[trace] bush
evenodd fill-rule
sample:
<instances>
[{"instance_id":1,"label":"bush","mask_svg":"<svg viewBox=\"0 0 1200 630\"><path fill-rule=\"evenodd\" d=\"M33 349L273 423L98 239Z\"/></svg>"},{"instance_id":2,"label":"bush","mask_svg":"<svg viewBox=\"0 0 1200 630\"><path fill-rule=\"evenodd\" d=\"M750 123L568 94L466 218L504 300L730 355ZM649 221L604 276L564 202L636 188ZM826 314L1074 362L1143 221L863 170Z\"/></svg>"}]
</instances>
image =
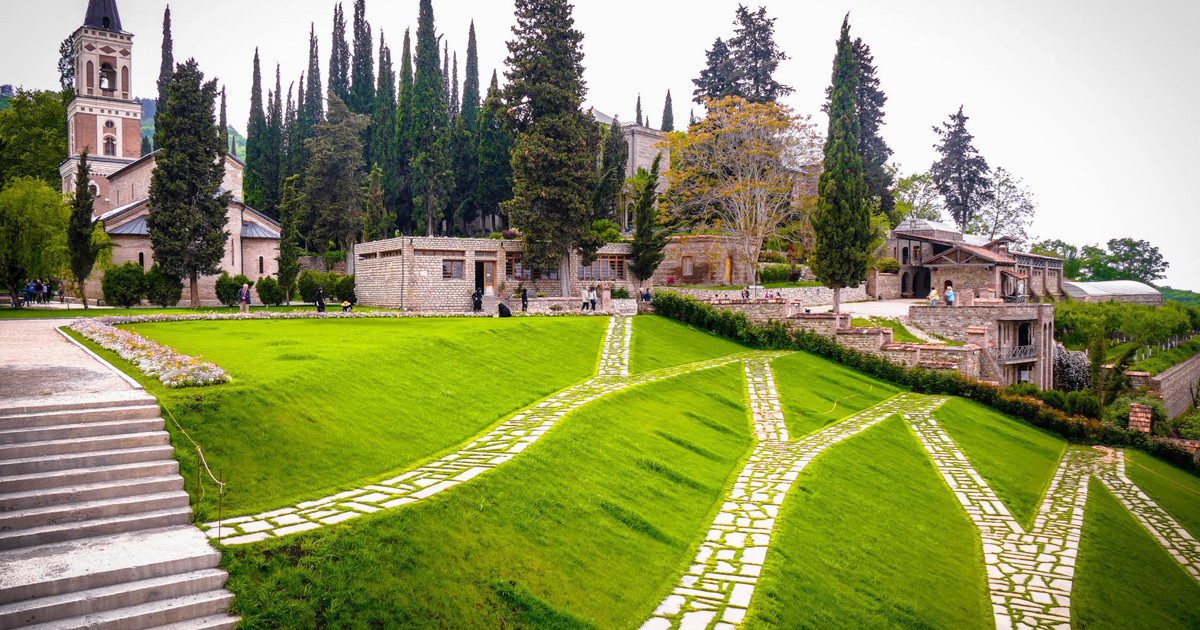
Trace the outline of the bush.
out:
<instances>
[{"instance_id":1,"label":"bush","mask_svg":"<svg viewBox=\"0 0 1200 630\"><path fill-rule=\"evenodd\" d=\"M670 276L665 279L666 286L674 286L678 281L678 277Z\"/></svg>"},{"instance_id":2,"label":"bush","mask_svg":"<svg viewBox=\"0 0 1200 630\"><path fill-rule=\"evenodd\" d=\"M183 287L182 280L171 276L162 272L158 264L154 264L145 277L145 293L148 301L163 308L177 306L182 296Z\"/></svg>"},{"instance_id":3,"label":"bush","mask_svg":"<svg viewBox=\"0 0 1200 630\"><path fill-rule=\"evenodd\" d=\"M261 302L266 305L277 306L282 305L286 298L286 293L281 285L272 276L264 276L259 279L255 285L255 290Z\"/></svg>"},{"instance_id":4,"label":"bush","mask_svg":"<svg viewBox=\"0 0 1200 630\"><path fill-rule=\"evenodd\" d=\"M317 289L321 284L321 278L324 274L310 270L306 270L300 274L297 284L300 297L303 302L315 302Z\"/></svg>"},{"instance_id":5,"label":"bush","mask_svg":"<svg viewBox=\"0 0 1200 630\"><path fill-rule=\"evenodd\" d=\"M1051 389L1040 392L1038 396L1043 402L1061 411L1068 411L1065 393L1060 391Z\"/></svg>"},{"instance_id":6,"label":"bush","mask_svg":"<svg viewBox=\"0 0 1200 630\"><path fill-rule=\"evenodd\" d=\"M215 290L218 301L228 306L234 306L237 301L237 296L243 282L249 284L249 280L243 274L236 277L230 277L227 272L222 272L218 278L215 285Z\"/></svg>"},{"instance_id":7,"label":"bush","mask_svg":"<svg viewBox=\"0 0 1200 630\"><path fill-rule=\"evenodd\" d=\"M770 350L804 351L830 360L871 376L922 393L964 397L1048 431L1056 433L1074 442L1092 443L1125 448L1137 448L1195 474L1200 474L1200 459L1178 446L1163 439L1135 432L1088 417L1072 416L1030 398L1012 394L1001 388L953 373L944 373L918 368L905 368L880 357L841 346L834 340L815 333L791 330L782 322L770 322L760 325L751 323L743 313L734 313L671 291L654 292L653 305L657 313L752 347ZM1067 396L1068 406L1095 405L1097 413L1100 404L1084 392L1075 392Z\"/></svg>"},{"instance_id":8,"label":"bush","mask_svg":"<svg viewBox=\"0 0 1200 630\"><path fill-rule=\"evenodd\" d=\"M106 303L110 305L116 305L126 308L139 304L145 295L145 274L140 264L131 261L122 265L109 268L105 273L102 279L102 289Z\"/></svg>"},{"instance_id":9,"label":"bush","mask_svg":"<svg viewBox=\"0 0 1200 630\"><path fill-rule=\"evenodd\" d=\"M899 273L901 267L899 262L893 258L885 258L880 260L876 264L876 268L879 272L893 274Z\"/></svg>"},{"instance_id":10,"label":"bush","mask_svg":"<svg viewBox=\"0 0 1200 630\"><path fill-rule=\"evenodd\" d=\"M335 289L335 294L338 301L354 304L358 301L355 294L355 276L352 274L339 277L334 281ZM328 295L328 288L326 292Z\"/></svg>"},{"instance_id":11,"label":"bush","mask_svg":"<svg viewBox=\"0 0 1200 630\"><path fill-rule=\"evenodd\" d=\"M761 267L758 272L759 279L761 284L774 283L783 283L789 281L791 274L791 268L785 264L774 264Z\"/></svg>"},{"instance_id":12,"label":"bush","mask_svg":"<svg viewBox=\"0 0 1200 630\"><path fill-rule=\"evenodd\" d=\"M1095 395L1088 391L1079 391L1071 392L1066 395L1065 412L1072 414L1092 418L1099 419L1101 412L1101 402Z\"/></svg>"},{"instance_id":13,"label":"bush","mask_svg":"<svg viewBox=\"0 0 1200 630\"><path fill-rule=\"evenodd\" d=\"M323 256L324 265L327 272L331 272L337 263L347 261L347 251L330 249L325 252Z\"/></svg>"},{"instance_id":14,"label":"bush","mask_svg":"<svg viewBox=\"0 0 1200 630\"><path fill-rule=\"evenodd\" d=\"M786 255L778 251L768 250L763 250L759 256L759 262L764 263L769 263L786 264L788 260Z\"/></svg>"},{"instance_id":15,"label":"bush","mask_svg":"<svg viewBox=\"0 0 1200 630\"><path fill-rule=\"evenodd\" d=\"M510 228L502 231L501 234L502 238L506 240L517 240L522 238L521 232L516 229Z\"/></svg>"},{"instance_id":16,"label":"bush","mask_svg":"<svg viewBox=\"0 0 1200 630\"><path fill-rule=\"evenodd\" d=\"M488 235L488 239L495 240L500 240L504 239L503 233L499 232L493 232Z\"/></svg>"},{"instance_id":17,"label":"bush","mask_svg":"<svg viewBox=\"0 0 1200 630\"><path fill-rule=\"evenodd\" d=\"M623 287L619 287L611 290L611 295L612 299L630 299L630 294L627 288Z\"/></svg>"}]
</instances>

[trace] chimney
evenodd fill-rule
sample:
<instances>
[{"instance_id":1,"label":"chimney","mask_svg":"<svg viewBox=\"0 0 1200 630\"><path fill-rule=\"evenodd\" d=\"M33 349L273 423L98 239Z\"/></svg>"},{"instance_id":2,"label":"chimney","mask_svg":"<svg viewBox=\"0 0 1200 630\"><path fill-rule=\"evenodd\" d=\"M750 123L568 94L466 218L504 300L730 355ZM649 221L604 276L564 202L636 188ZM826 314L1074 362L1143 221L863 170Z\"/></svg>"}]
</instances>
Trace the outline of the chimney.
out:
<instances>
[{"instance_id":1,"label":"chimney","mask_svg":"<svg viewBox=\"0 0 1200 630\"><path fill-rule=\"evenodd\" d=\"M998 253L1006 256L1009 252L1009 248L1007 243L1002 242L998 244L997 249Z\"/></svg>"}]
</instances>

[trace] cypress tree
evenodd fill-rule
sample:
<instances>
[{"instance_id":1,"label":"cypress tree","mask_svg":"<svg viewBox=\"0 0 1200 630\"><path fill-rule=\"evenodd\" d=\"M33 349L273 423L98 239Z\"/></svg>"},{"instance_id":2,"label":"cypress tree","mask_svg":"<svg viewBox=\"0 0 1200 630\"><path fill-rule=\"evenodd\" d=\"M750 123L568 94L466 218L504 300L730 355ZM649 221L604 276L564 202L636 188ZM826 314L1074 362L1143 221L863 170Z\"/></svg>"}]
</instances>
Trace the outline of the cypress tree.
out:
<instances>
[{"instance_id":1,"label":"cypress tree","mask_svg":"<svg viewBox=\"0 0 1200 630\"><path fill-rule=\"evenodd\" d=\"M456 122L460 112L461 107L459 97L459 78L457 56L457 50L453 54L450 107L449 109L450 119L452 123Z\"/></svg>"},{"instance_id":2,"label":"cypress tree","mask_svg":"<svg viewBox=\"0 0 1200 630\"><path fill-rule=\"evenodd\" d=\"M222 86L221 93L220 107L219 130L223 147L229 145L229 140L226 95L224 86Z\"/></svg>"},{"instance_id":3,"label":"cypress tree","mask_svg":"<svg viewBox=\"0 0 1200 630\"><path fill-rule=\"evenodd\" d=\"M397 109L392 63L390 50L386 45L384 36L381 31L380 44L378 82L376 90L376 104L372 122L374 130L371 136L372 145L369 150L370 158L367 162L382 169L383 204L389 214L395 215L399 191L399 174L397 170L396 157L397 145L395 136L397 125L396 117Z\"/></svg>"},{"instance_id":4,"label":"cypress tree","mask_svg":"<svg viewBox=\"0 0 1200 630\"><path fill-rule=\"evenodd\" d=\"M467 224L479 217L477 196L479 185L479 84L477 46L473 22L469 31L465 72L460 110L455 122L455 165L455 195L451 203L456 210L456 216L461 222L465 234ZM455 59L454 81L457 89L457 59ZM457 90L454 101L458 100Z\"/></svg>"},{"instance_id":5,"label":"cypress tree","mask_svg":"<svg viewBox=\"0 0 1200 630\"><path fill-rule=\"evenodd\" d=\"M412 160L412 194L415 220L424 223L425 235L434 235L438 220L444 217L450 194L453 189L453 177L448 149L448 106L442 74L439 70L438 48L431 0L421 0L417 38L417 50L410 129Z\"/></svg>"},{"instance_id":6,"label":"cypress tree","mask_svg":"<svg viewBox=\"0 0 1200 630\"><path fill-rule=\"evenodd\" d=\"M103 223L93 223L94 197L90 189L90 168L88 164L88 150L85 146L81 153L77 170L75 191L71 201L71 211L67 232L67 243L69 255L69 268L76 281L79 296L86 296L85 284L93 269L98 256L106 247L96 239L97 233L103 235ZM87 300L83 299L84 309L88 308ZM143 136L143 146L147 140Z\"/></svg>"},{"instance_id":7,"label":"cypress tree","mask_svg":"<svg viewBox=\"0 0 1200 630\"><path fill-rule=\"evenodd\" d=\"M640 283L650 279L664 258L663 251L669 240L669 231L658 226L659 213L657 204L659 172L661 159L660 153L654 158L650 172L640 169L639 177L644 172L646 176L641 181L642 185L637 191L634 211L635 233L631 248L632 260L629 265L629 271Z\"/></svg>"},{"instance_id":8,"label":"cypress tree","mask_svg":"<svg viewBox=\"0 0 1200 630\"><path fill-rule=\"evenodd\" d=\"M172 276L190 279L191 307L199 307L198 277L216 273L225 254L227 210L232 195L218 192L224 177L223 148L214 119L216 80L206 82L194 58L178 67L169 87L167 105L157 121L156 139L160 149L151 178L147 224L155 258L163 272Z\"/></svg>"},{"instance_id":9,"label":"cypress tree","mask_svg":"<svg viewBox=\"0 0 1200 630\"><path fill-rule=\"evenodd\" d=\"M375 107L375 82L373 56L373 39L370 25L365 18L365 0L355 0L353 28L353 63L351 69L351 87L347 104L351 111L361 114L373 114Z\"/></svg>"},{"instance_id":10,"label":"cypress tree","mask_svg":"<svg viewBox=\"0 0 1200 630\"><path fill-rule=\"evenodd\" d=\"M392 170L397 176L397 195L395 211L399 228L406 233L413 233L414 226L411 158L412 154L412 136L411 132L413 111L413 81L410 32L406 29L404 39L397 100L395 155Z\"/></svg>"},{"instance_id":11,"label":"cypress tree","mask_svg":"<svg viewBox=\"0 0 1200 630\"><path fill-rule=\"evenodd\" d=\"M152 152L152 146L150 141L149 136L141 136L141 156L146 156Z\"/></svg>"},{"instance_id":12,"label":"cypress tree","mask_svg":"<svg viewBox=\"0 0 1200 630\"><path fill-rule=\"evenodd\" d=\"M297 125L297 110L293 95L296 83L290 83L288 89L283 119L280 164L280 203L282 205L283 183L295 174L294 172Z\"/></svg>"},{"instance_id":13,"label":"cypress tree","mask_svg":"<svg viewBox=\"0 0 1200 630\"><path fill-rule=\"evenodd\" d=\"M605 219L616 220L619 214L621 193L624 186L628 159L628 146L618 120L615 116L603 141L599 169L599 183L595 197L593 220Z\"/></svg>"},{"instance_id":14,"label":"cypress tree","mask_svg":"<svg viewBox=\"0 0 1200 630\"><path fill-rule=\"evenodd\" d=\"M263 208L265 175L264 156L264 137L267 125L263 104L260 62L258 49L256 48L253 63L253 72L250 116L247 126L246 151L246 166L243 177L243 199L246 204L257 209Z\"/></svg>"},{"instance_id":15,"label":"cypress tree","mask_svg":"<svg viewBox=\"0 0 1200 630\"><path fill-rule=\"evenodd\" d=\"M662 121L662 126L661 130L664 132L670 132L674 131L674 120L672 99L670 90L668 90L666 96Z\"/></svg>"},{"instance_id":16,"label":"cypress tree","mask_svg":"<svg viewBox=\"0 0 1200 630\"><path fill-rule=\"evenodd\" d=\"M462 94L461 113L465 125L477 138L479 107L480 109L480 80L477 44L474 24L472 19L469 31L465 72Z\"/></svg>"},{"instance_id":17,"label":"cypress tree","mask_svg":"<svg viewBox=\"0 0 1200 630\"><path fill-rule=\"evenodd\" d=\"M535 269L558 269L573 247L590 234L592 209L590 202L596 186L595 167L599 136L594 119L580 109L587 90L583 78L582 33L574 27L573 8L567 0L515 0L514 40L508 43L506 102L512 106L509 114L516 137L512 160L514 198L501 205L511 221L523 232L526 259ZM585 258L595 253L584 251Z\"/></svg>"},{"instance_id":18,"label":"cypress tree","mask_svg":"<svg viewBox=\"0 0 1200 630\"><path fill-rule=\"evenodd\" d=\"M500 214L500 205L512 198L512 155L513 137L504 119L506 109L498 84L498 75L494 72L479 118L478 179L476 201L482 215L495 217Z\"/></svg>"},{"instance_id":19,"label":"cypress tree","mask_svg":"<svg viewBox=\"0 0 1200 630\"><path fill-rule=\"evenodd\" d=\"M310 39L308 69L302 76L298 89L297 108L296 137L292 151L291 173L299 177L296 185L298 190L302 190L308 162L311 154L305 141L312 137L314 126L324 119L324 111L322 95L323 91L320 70L318 40L315 34L315 25L310 25ZM307 221L307 217L302 216L300 229L303 234L307 235L311 228L311 223Z\"/></svg>"},{"instance_id":20,"label":"cypress tree","mask_svg":"<svg viewBox=\"0 0 1200 630\"><path fill-rule=\"evenodd\" d=\"M299 244L299 220L302 210L302 201L297 193L300 177L293 175L285 180L280 205L280 215L281 233L279 249L277 277L280 285L285 291L289 302L300 270L298 260L301 252Z\"/></svg>"},{"instance_id":21,"label":"cypress tree","mask_svg":"<svg viewBox=\"0 0 1200 630\"><path fill-rule=\"evenodd\" d=\"M738 95L752 102L766 103L775 101L794 92L792 88L777 82L773 76L780 62L789 58L774 43L774 28L775 18L767 18L765 6L753 11L740 4L737 10L735 36L728 42L736 69Z\"/></svg>"},{"instance_id":22,"label":"cypress tree","mask_svg":"<svg viewBox=\"0 0 1200 630\"><path fill-rule=\"evenodd\" d=\"M163 23L163 35L161 49L161 56L160 73L157 84L158 94L156 105L156 121L157 113L165 110L170 82L174 71L173 52L173 41L171 27L170 9L169 5L165 8Z\"/></svg>"},{"instance_id":23,"label":"cypress tree","mask_svg":"<svg viewBox=\"0 0 1200 630\"><path fill-rule=\"evenodd\" d=\"M366 116L352 113L336 94L328 94L329 108L326 121L316 126L314 136L307 141L312 152L305 184L304 199L308 214L317 217L312 239L323 252L330 245L344 250L355 243L361 230L363 198L363 151L360 140L360 134L370 121Z\"/></svg>"},{"instance_id":24,"label":"cypress tree","mask_svg":"<svg viewBox=\"0 0 1200 630\"><path fill-rule=\"evenodd\" d=\"M335 8L331 45L331 55L329 65L329 80L328 91L336 95L344 101L349 98L350 84L349 71L350 53L346 38L346 28L342 4L338 3Z\"/></svg>"},{"instance_id":25,"label":"cypress tree","mask_svg":"<svg viewBox=\"0 0 1200 630\"><path fill-rule=\"evenodd\" d=\"M699 78L692 80L696 88L693 93L693 100L700 105L707 99L717 100L738 93L736 72L734 61L728 46L721 38L717 38L712 47L706 52L706 66L701 72Z\"/></svg>"},{"instance_id":26,"label":"cypress tree","mask_svg":"<svg viewBox=\"0 0 1200 630\"><path fill-rule=\"evenodd\" d=\"M447 103L448 113L449 111L451 94L450 93L450 54L448 50L448 42L444 42L443 51L443 67L441 75L443 94ZM448 114L452 117L452 113Z\"/></svg>"},{"instance_id":27,"label":"cypress tree","mask_svg":"<svg viewBox=\"0 0 1200 630\"><path fill-rule=\"evenodd\" d=\"M834 62L829 104L829 130L824 150L824 168L819 184L817 210L813 219L815 246L811 259L814 273L821 282L834 290L834 312L840 312L840 289L857 286L866 278L872 239L866 185L858 149L859 124L855 101L858 90L858 78L847 16L843 23Z\"/></svg>"},{"instance_id":28,"label":"cypress tree","mask_svg":"<svg viewBox=\"0 0 1200 630\"><path fill-rule=\"evenodd\" d=\"M277 219L280 193L283 158L283 112L280 69L277 64L276 83L275 90L269 93L269 105L266 124L262 136L261 149L262 163L260 184L263 192L262 209L268 216Z\"/></svg>"},{"instance_id":29,"label":"cypress tree","mask_svg":"<svg viewBox=\"0 0 1200 630\"><path fill-rule=\"evenodd\" d=\"M933 127L943 142L934 147L942 158L933 164L929 172L938 191L944 198L946 207L961 230L965 233L968 225L983 204L992 198L992 185L989 178L990 168L984 159L973 146L973 138L964 125L969 118L964 115L961 105L958 112L950 116L949 122L943 123L941 128Z\"/></svg>"},{"instance_id":30,"label":"cypress tree","mask_svg":"<svg viewBox=\"0 0 1200 630\"><path fill-rule=\"evenodd\" d=\"M318 40L315 34L315 25L310 25L310 50L304 101L305 120L311 132L311 126L316 124L324 119L324 108L319 56L319 47ZM310 133L304 137L312 137Z\"/></svg>"},{"instance_id":31,"label":"cypress tree","mask_svg":"<svg viewBox=\"0 0 1200 630\"><path fill-rule=\"evenodd\" d=\"M640 92L637 98L635 110L635 123L639 126L643 126L644 124L641 99Z\"/></svg>"}]
</instances>

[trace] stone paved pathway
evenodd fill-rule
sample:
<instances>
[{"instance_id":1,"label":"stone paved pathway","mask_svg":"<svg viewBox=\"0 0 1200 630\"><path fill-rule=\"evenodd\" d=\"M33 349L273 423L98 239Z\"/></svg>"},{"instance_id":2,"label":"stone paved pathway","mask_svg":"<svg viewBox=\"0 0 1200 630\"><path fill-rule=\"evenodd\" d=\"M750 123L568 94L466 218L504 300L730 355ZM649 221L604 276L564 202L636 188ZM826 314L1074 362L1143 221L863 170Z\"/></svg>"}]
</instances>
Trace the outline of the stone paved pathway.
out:
<instances>
[{"instance_id":1,"label":"stone paved pathway","mask_svg":"<svg viewBox=\"0 0 1200 630\"><path fill-rule=\"evenodd\" d=\"M784 353L751 352L629 376L628 362L632 328L630 318L613 317L604 342L598 375L528 407L458 450L430 463L381 482L319 499L255 515L208 523L201 526L208 536L225 544L247 544L315 529L349 520L361 515L410 504L437 494L482 474L513 459L535 442L568 413L601 397L633 386L750 359L765 361Z\"/></svg>"},{"instance_id":2,"label":"stone paved pathway","mask_svg":"<svg viewBox=\"0 0 1200 630\"><path fill-rule=\"evenodd\" d=\"M694 561L675 588L642 626L640 630L734 630L745 617L769 548L776 517L792 484L806 466L824 450L895 414L927 414L943 400L914 394L901 395L793 443L789 443L768 359L756 357L745 361L755 433L759 440L699 549Z\"/></svg>"}]
</instances>

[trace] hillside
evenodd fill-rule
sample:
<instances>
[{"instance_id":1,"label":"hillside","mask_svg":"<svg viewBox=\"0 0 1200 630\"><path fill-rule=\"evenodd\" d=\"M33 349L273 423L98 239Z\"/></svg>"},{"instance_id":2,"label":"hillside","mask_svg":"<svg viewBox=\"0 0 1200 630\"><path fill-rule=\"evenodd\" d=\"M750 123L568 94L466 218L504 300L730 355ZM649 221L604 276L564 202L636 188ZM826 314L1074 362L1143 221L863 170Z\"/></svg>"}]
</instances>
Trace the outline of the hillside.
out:
<instances>
[{"instance_id":1,"label":"hillside","mask_svg":"<svg viewBox=\"0 0 1200 630\"><path fill-rule=\"evenodd\" d=\"M1179 290L1168 287L1162 287L1160 290L1166 300L1170 300L1180 302L1187 305L1194 306L1200 306L1200 293L1186 290Z\"/></svg>"}]
</instances>

